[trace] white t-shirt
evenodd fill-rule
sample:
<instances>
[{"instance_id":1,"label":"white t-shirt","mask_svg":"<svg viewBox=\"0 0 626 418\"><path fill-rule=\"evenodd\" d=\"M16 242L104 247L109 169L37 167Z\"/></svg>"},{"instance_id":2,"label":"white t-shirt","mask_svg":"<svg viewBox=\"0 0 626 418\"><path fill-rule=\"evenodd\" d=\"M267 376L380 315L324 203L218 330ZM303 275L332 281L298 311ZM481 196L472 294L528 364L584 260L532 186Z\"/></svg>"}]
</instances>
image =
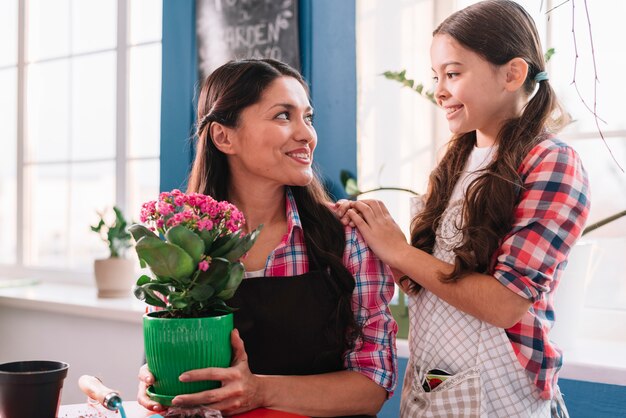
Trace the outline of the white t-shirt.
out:
<instances>
[{"instance_id":1,"label":"white t-shirt","mask_svg":"<svg viewBox=\"0 0 626 418\"><path fill-rule=\"evenodd\" d=\"M486 167L492 160L495 155L497 147L496 145L489 147L474 147L469 157L465 167L453 191L449 202L451 203L463 198L468 187L481 173L476 173L480 170Z\"/></svg>"}]
</instances>

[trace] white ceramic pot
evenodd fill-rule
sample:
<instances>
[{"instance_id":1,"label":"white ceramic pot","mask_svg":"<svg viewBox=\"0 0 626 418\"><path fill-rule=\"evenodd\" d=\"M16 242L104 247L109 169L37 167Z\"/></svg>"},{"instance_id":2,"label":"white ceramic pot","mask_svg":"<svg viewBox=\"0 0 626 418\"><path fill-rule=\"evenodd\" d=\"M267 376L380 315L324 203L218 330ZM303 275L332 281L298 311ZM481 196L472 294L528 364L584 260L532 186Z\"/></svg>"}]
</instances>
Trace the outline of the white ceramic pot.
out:
<instances>
[{"instance_id":1,"label":"white ceramic pot","mask_svg":"<svg viewBox=\"0 0 626 418\"><path fill-rule=\"evenodd\" d=\"M118 258L110 258L108 259L100 259L94 261L94 271L98 293L98 297L104 298L129 297L136 278L135 275L135 261L133 260Z\"/></svg>"}]
</instances>

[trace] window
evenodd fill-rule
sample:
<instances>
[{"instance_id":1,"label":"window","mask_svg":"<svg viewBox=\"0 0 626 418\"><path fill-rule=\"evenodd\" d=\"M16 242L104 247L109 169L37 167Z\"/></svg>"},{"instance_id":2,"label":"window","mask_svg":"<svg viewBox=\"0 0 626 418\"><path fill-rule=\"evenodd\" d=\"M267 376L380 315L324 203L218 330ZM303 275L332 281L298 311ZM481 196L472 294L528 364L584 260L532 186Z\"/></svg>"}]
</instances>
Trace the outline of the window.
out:
<instances>
[{"instance_id":1,"label":"window","mask_svg":"<svg viewBox=\"0 0 626 418\"><path fill-rule=\"evenodd\" d=\"M108 256L107 248L88 227L97 223L97 211L109 209L116 204L123 209L128 218L137 220L141 202L155 197L159 187L159 162L161 55L161 3L147 0L7 0L0 3L0 36L4 37L0 49L0 133L2 140L0 191L0 257L5 273L15 276L53 277L55 272L65 279L85 279L90 272L93 259Z\"/></svg>"},{"instance_id":2,"label":"window","mask_svg":"<svg viewBox=\"0 0 626 418\"><path fill-rule=\"evenodd\" d=\"M396 2L392 8L388 3L374 0L358 0L357 5L357 89L358 175L360 190L367 190L381 186L394 186L412 189L420 193L425 192L429 174L450 134L442 112L426 99L415 92L381 76L382 72L406 70L406 77L422 83L426 89L432 88L429 50L433 29L449 14L474 2L466 0ZM592 114L585 107L572 84L575 57L572 34L572 2L524 0L520 2L535 19L545 48L555 48L556 53L547 65L551 84L574 120L560 136L578 151L589 174L592 191L592 206L589 224L626 208L626 175L619 168L602 142ZM626 4L618 0L595 2L587 0L595 47L595 58L600 82L597 86L597 113L607 123L599 122L610 149L619 163L626 170L626 123L620 105L624 91L620 78L620 70L626 63L614 40L625 38L626 30L620 19L626 13ZM626 287L622 269L615 266L622 262L626 246L626 217L585 236L597 246L596 269L590 280L586 297L586 306L626 310ZM576 84L588 105L593 106L594 73L584 2L576 2L575 29L579 57L576 68ZM408 234L410 218L410 195L401 192L381 191L367 196L384 200L393 216Z\"/></svg>"}]
</instances>

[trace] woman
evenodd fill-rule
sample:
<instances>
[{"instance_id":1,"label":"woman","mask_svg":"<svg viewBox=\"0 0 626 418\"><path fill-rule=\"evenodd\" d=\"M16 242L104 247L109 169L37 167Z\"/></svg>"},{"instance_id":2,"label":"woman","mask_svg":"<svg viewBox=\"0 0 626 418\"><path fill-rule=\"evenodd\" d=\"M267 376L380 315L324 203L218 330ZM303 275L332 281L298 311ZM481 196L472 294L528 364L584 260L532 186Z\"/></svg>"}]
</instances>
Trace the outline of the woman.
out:
<instances>
[{"instance_id":1,"label":"woman","mask_svg":"<svg viewBox=\"0 0 626 418\"><path fill-rule=\"evenodd\" d=\"M297 72L285 64L272 60L243 60L230 62L214 71L202 84L198 105L197 149L187 191L208 194L219 200L229 200L245 214L248 232L263 224L262 232L244 260L247 275L232 302L236 308L232 367L225 369L212 368L190 371L180 376L183 381L220 380L222 388L174 398L173 405L206 404L229 415L263 407L313 416L374 416L394 388L396 375L395 336L397 328L388 308L393 292L393 281L389 270L368 248L354 228L343 227L326 205L328 199L312 169L313 155L317 140L306 84ZM161 407L146 397L145 389L154 380L144 365L140 374L139 403L152 410Z\"/></svg>"}]
</instances>

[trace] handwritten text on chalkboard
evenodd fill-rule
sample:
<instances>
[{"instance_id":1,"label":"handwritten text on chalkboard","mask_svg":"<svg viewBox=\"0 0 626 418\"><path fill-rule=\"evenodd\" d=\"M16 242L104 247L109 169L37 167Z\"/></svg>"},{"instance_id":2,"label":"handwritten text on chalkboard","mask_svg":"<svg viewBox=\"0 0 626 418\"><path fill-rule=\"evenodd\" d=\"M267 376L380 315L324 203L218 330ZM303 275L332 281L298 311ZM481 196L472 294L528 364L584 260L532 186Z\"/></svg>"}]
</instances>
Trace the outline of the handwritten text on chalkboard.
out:
<instances>
[{"instance_id":1,"label":"handwritten text on chalkboard","mask_svg":"<svg viewBox=\"0 0 626 418\"><path fill-rule=\"evenodd\" d=\"M299 69L299 57L297 11L297 0L197 0L197 30L199 49L199 64L202 75L206 75L230 59L241 58L272 58L286 62Z\"/></svg>"}]
</instances>

